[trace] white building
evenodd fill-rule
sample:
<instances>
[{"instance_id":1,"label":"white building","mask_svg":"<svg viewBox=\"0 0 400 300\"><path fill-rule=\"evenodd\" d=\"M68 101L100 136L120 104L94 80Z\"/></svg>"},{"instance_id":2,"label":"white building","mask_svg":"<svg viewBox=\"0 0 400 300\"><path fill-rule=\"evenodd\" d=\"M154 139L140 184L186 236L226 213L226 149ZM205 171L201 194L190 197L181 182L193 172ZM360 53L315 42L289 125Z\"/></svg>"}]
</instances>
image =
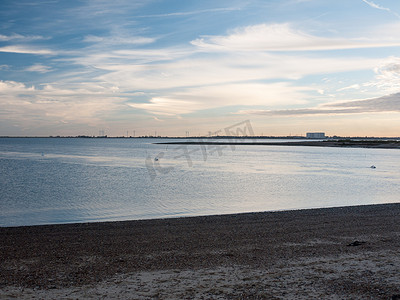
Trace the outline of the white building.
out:
<instances>
[{"instance_id":1,"label":"white building","mask_svg":"<svg viewBox=\"0 0 400 300\"><path fill-rule=\"evenodd\" d=\"M323 132L310 132L306 133L306 138L313 139L322 139L326 138L325 133Z\"/></svg>"}]
</instances>

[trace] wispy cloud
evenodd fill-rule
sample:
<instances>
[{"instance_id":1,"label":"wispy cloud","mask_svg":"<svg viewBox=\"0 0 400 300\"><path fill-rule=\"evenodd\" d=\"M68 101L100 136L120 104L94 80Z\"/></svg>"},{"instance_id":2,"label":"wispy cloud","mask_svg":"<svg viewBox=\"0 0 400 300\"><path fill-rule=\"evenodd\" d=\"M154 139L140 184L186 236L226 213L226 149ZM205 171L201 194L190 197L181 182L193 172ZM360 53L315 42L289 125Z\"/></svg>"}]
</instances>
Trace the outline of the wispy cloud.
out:
<instances>
[{"instance_id":1,"label":"wispy cloud","mask_svg":"<svg viewBox=\"0 0 400 300\"><path fill-rule=\"evenodd\" d=\"M238 7L226 7L224 8L216 8L199 10L182 12L175 12L160 14L154 14L138 16L136 17L142 18L161 17L183 16L184 16L200 14L216 12L226 12L239 10L242 8Z\"/></svg>"},{"instance_id":2,"label":"wispy cloud","mask_svg":"<svg viewBox=\"0 0 400 300\"><path fill-rule=\"evenodd\" d=\"M19 2L15 3L15 5L24 6L39 6L49 4L55 4L59 2L58 0L53 0L55 1L44 1L24 2Z\"/></svg>"},{"instance_id":3,"label":"wispy cloud","mask_svg":"<svg viewBox=\"0 0 400 300\"><path fill-rule=\"evenodd\" d=\"M355 90L359 90L361 88L360 84L355 84L348 86L338 89L337 91L343 91L355 89Z\"/></svg>"},{"instance_id":4,"label":"wispy cloud","mask_svg":"<svg viewBox=\"0 0 400 300\"><path fill-rule=\"evenodd\" d=\"M91 35L89 35L84 38L83 42L94 43L101 43L104 47L104 44L117 45L125 44L130 45L139 45L150 44L156 41L156 39L154 38L138 36L133 36L129 37L125 36L112 36L106 37Z\"/></svg>"},{"instance_id":5,"label":"wispy cloud","mask_svg":"<svg viewBox=\"0 0 400 300\"><path fill-rule=\"evenodd\" d=\"M396 92L400 90L400 57L389 57L383 61L380 65L373 69L376 74L375 78L376 79L364 84L366 86L374 86L381 90L392 93Z\"/></svg>"},{"instance_id":6,"label":"wispy cloud","mask_svg":"<svg viewBox=\"0 0 400 300\"><path fill-rule=\"evenodd\" d=\"M8 111L7 115L2 116L3 120L24 120L29 119L32 126L39 126L62 123L84 123L88 125L94 125L102 122L100 117L124 108L124 99L113 94L111 89L101 89L97 86L86 84L80 87L69 86L65 87L49 85L45 85L40 88L33 86L28 86L20 82L10 81L0 81L0 111Z\"/></svg>"},{"instance_id":7,"label":"wispy cloud","mask_svg":"<svg viewBox=\"0 0 400 300\"><path fill-rule=\"evenodd\" d=\"M16 45L14 46L8 46L0 47L0 52L16 53L21 54L26 54L45 55L54 55L57 53L53 51L48 49L41 49L36 47L28 46L22 46Z\"/></svg>"},{"instance_id":8,"label":"wispy cloud","mask_svg":"<svg viewBox=\"0 0 400 300\"><path fill-rule=\"evenodd\" d=\"M381 10L386 11L392 14L398 18L400 18L400 15L397 13L388 8L381 6L377 4L372 1L364 0L362 0L362 1L370 6L370 7Z\"/></svg>"},{"instance_id":9,"label":"wispy cloud","mask_svg":"<svg viewBox=\"0 0 400 300\"><path fill-rule=\"evenodd\" d=\"M35 64L25 69L25 71L34 72L42 73L46 73L51 71L53 70L49 67L41 64Z\"/></svg>"},{"instance_id":10,"label":"wispy cloud","mask_svg":"<svg viewBox=\"0 0 400 300\"><path fill-rule=\"evenodd\" d=\"M86 65L91 65L101 70L108 71L104 74L99 76L99 80L117 85L123 90L152 90L157 86L157 90L166 89L227 84L248 82L257 80L276 79L294 80L309 75L322 73L326 74L336 72L342 72L352 70L359 70L372 69L380 63L380 59L346 58L315 58L303 56L294 56L260 53L247 53L241 54L227 53L222 56L191 57L190 55L179 57L172 59L168 56L160 56L157 62L147 63L138 63L137 59L145 59L138 52L130 51L124 56L114 56L113 60L108 57L84 57L76 62ZM161 55L162 51L154 53ZM148 53L152 51L143 51Z\"/></svg>"},{"instance_id":11,"label":"wispy cloud","mask_svg":"<svg viewBox=\"0 0 400 300\"><path fill-rule=\"evenodd\" d=\"M316 107L311 108L276 110L241 110L238 114L253 115L278 116L294 116L317 115L332 115L349 114L372 113L395 112L400 112L400 93L397 93L386 96L368 99L346 101L329 103Z\"/></svg>"},{"instance_id":12,"label":"wispy cloud","mask_svg":"<svg viewBox=\"0 0 400 300\"><path fill-rule=\"evenodd\" d=\"M314 36L293 28L289 23L282 24L262 24L244 27L236 29L230 34L225 36L207 36L191 41L192 44L206 51L309 51L328 50L349 49L366 48L389 47L400 46L400 41L373 39L374 40L360 39L350 39L328 38Z\"/></svg>"},{"instance_id":13,"label":"wispy cloud","mask_svg":"<svg viewBox=\"0 0 400 300\"><path fill-rule=\"evenodd\" d=\"M30 35L26 36L18 34L6 35L4 35L0 34L0 41L17 41L22 42L20 41L26 42L40 40L45 40L50 39L45 37L37 35Z\"/></svg>"},{"instance_id":14,"label":"wispy cloud","mask_svg":"<svg viewBox=\"0 0 400 300\"><path fill-rule=\"evenodd\" d=\"M117 93L130 93L139 91L144 92L146 96L130 102L130 107L158 115L178 116L203 110L238 105L279 107L304 103L312 97L323 93L321 87L305 88L284 80L294 81L310 75L361 70L371 70L381 63L380 59L369 59L357 57L337 58L329 57L267 53L263 51L232 51L228 49L221 55L212 51L200 53L196 47L178 47L176 48L163 48L112 50L108 52L91 49L80 56L72 58L75 63L86 67L91 67L101 73L95 76L87 74L97 82L106 83L110 86L118 87ZM265 80L274 80L279 82L273 83L259 83Z\"/></svg>"},{"instance_id":15,"label":"wispy cloud","mask_svg":"<svg viewBox=\"0 0 400 300\"><path fill-rule=\"evenodd\" d=\"M400 112L400 93L393 94L375 98L358 100L346 101L334 103L327 104L323 106L332 107L347 108L358 109L362 112L390 112L395 111Z\"/></svg>"},{"instance_id":16,"label":"wispy cloud","mask_svg":"<svg viewBox=\"0 0 400 300\"><path fill-rule=\"evenodd\" d=\"M342 114L357 113L364 112L359 109L355 108L337 109L327 109L307 108L302 109L296 109L274 110L241 110L236 114L252 115L271 116L289 116L287 117L294 116L320 115L337 115Z\"/></svg>"},{"instance_id":17,"label":"wispy cloud","mask_svg":"<svg viewBox=\"0 0 400 300\"><path fill-rule=\"evenodd\" d=\"M200 109L204 106L201 103L192 101L179 100L167 98L156 97L151 99L148 103L143 103L129 104L130 107L142 109L154 114L159 115L173 115L190 113Z\"/></svg>"},{"instance_id":18,"label":"wispy cloud","mask_svg":"<svg viewBox=\"0 0 400 300\"><path fill-rule=\"evenodd\" d=\"M13 81L4 81L0 80L0 94L4 94L3 95L7 94L11 92L14 94L17 94L21 92L29 92L34 90L34 87L26 87L26 85L22 83Z\"/></svg>"},{"instance_id":19,"label":"wispy cloud","mask_svg":"<svg viewBox=\"0 0 400 300\"><path fill-rule=\"evenodd\" d=\"M239 83L235 84L228 84L188 88L173 92L165 93L166 97L156 97L145 103L140 103L130 104L131 107L142 109L157 115L180 115L195 112L201 110L242 105L255 105L282 106L290 104L300 104L306 102L307 93L313 90L310 88L293 86L287 83L272 83L268 84L250 83Z\"/></svg>"},{"instance_id":20,"label":"wispy cloud","mask_svg":"<svg viewBox=\"0 0 400 300\"><path fill-rule=\"evenodd\" d=\"M221 119L238 117L234 112L265 116L342 115L396 110L397 97L377 101L376 95L395 94L400 90L400 60L396 57L385 58L398 52L400 45L400 22L385 22L380 18L368 19L379 11L394 12L369 0L348 4L353 9L364 5L363 16L335 13L343 6L334 2L324 5L315 0L256 1L222 1L217 4L209 2L172 3L152 0L133 1L125 0L87 0L75 2L51 2L44 0L38 6L32 0L28 10L36 17L30 18L21 2L16 4L20 10L6 4L5 18L9 18L0 33L0 51L4 57L1 74L6 81L0 82L0 113L11 123L23 122L47 125L50 132L57 122L77 124L77 134L81 124L94 125L117 122L137 125L147 117L149 124L156 124L165 119L163 125L181 128L180 122L197 122L201 119L211 123L208 113ZM361 93L366 98L357 102L329 102L333 99L357 99ZM202 22L194 22L199 16ZM353 51L334 51L346 49Z\"/></svg>"},{"instance_id":21,"label":"wispy cloud","mask_svg":"<svg viewBox=\"0 0 400 300\"><path fill-rule=\"evenodd\" d=\"M325 42L327 48L338 44L338 40L323 39L295 30L288 24L267 25L263 24L236 30L233 34L222 38L217 42L224 46L224 56L214 51L199 51L198 45L169 48L160 48L140 49L140 45L154 42L154 39L141 36L134 37L122 36L105 36L87 35L84 41L95 45L72 53L63 58L83 67L87 71L72 76L70 81L66 80L63 88L58 84L46 84L43 88L36 91L32 97L39 99L25 105L31 107L47 104L52 113L46 112L47 116L60 115L65 120L78 120L67 116L62 112L56 113L55 107L60 108L64 105L70 105L76 108L81 107L83 115L94 122L96 112L103 113L107 108L114 109L123 107L122 100L127 101L126 107L139 111L143 110L151 114L161 116L178 116L209 109L246 105L251 106L283 107L297 105L305 105L313 94L321 93L321 87L310 88L283 81L291 81L315 74L371 69L377 66L380 60L360 58L330 58L272 53L264 52L267 39L275 45L271 47L293 49L323 47L317 43ZM337 113L351 111L355 108L334 108L324 107L321 113L321 108L300 110L273 110L273 115ZM15 53L54 54L51 50L23 46L9 46L1 48ZM26 68L27 71L43 73L51 71L49 67L43 64L36 64ZM72 105L71 100L78 96L88 102L87 106L80 102ZM231 51L232 48L242 49L243 44L255 51ZM272 114L265 111L248 111L249 114ZM115 106L104 99L118 99ZM282 81L273 83L259 83L271 79ZM100 96L99 109L95 108L96 98ZM126 48L118 49L120 44L130 45ZM88 111L88 106L93 110L93 114ZM107 47L96 47L106 43ZM79 81L85 85L78 86Z\"/></svg>"}]
</instances>

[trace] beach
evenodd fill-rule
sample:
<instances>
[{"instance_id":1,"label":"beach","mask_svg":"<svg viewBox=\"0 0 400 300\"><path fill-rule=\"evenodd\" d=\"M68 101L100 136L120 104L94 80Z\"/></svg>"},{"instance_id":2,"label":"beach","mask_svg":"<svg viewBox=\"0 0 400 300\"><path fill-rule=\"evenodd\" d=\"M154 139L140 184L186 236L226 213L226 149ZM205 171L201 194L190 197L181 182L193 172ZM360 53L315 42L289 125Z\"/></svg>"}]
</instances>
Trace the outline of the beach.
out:
<instances>
[{"instance_id":1,"label":"beach","mask_svg":"<svg viewBox=\"0 0 400 300\"><path fill-rule=\"evenodd\" d=\"M400 257L397 252L400 247L400 204L373 205L274 212L247 213L227 215L147 220L53 225L0 228L0 299L100 299L316 299L400 299Z\"/></svg>"}]
</instances>

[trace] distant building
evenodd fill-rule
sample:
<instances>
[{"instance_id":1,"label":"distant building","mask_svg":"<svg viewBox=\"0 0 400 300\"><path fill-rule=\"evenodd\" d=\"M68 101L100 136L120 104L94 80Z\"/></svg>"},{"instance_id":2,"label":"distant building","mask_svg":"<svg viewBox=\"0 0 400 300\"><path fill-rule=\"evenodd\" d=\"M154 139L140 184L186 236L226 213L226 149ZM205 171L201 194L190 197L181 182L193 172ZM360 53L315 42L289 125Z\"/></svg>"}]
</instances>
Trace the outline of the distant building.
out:
<instances>
[{"instance_id":1,"label":"distant building","mask_svg":"<svg viewBox=\"0 0 400 300\"><path fill-rule=\"evenodd\" d=\"M325 133L323 132L310 132L306 133L306 138L313 139L322 139L326 138Z\"/></svg>"}]
</instances>

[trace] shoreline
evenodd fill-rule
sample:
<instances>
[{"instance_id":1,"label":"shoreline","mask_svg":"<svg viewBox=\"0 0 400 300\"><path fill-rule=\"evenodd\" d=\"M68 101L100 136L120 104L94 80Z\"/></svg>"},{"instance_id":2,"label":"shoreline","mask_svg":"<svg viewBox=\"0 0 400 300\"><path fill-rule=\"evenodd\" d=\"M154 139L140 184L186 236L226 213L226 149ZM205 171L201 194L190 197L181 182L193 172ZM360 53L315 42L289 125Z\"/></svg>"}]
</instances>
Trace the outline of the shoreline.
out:
<instances>
[{"instance_id":1,"label":"shoreline","mask_svg":"<svg viewBox=\"0 0 400 300\"><path fill-rule=\"evenodd\" d=\"M207 142L209 141L195 142L192 141L188 142L165 142L155 143L153 144L182 145L232 145L236 146L245 145L251 145L258 146L256 145L268 146L299 146L322 147L330 147L353 148L363 148L386 149L400 149L400 141L392 141L370 140L345 140L333 141L326 140L322 141L313 141L291 142L225 142Z\"/></svg>"},{"instance_id":2,"label":"shoreline","mask_svg":"<svg viewBox=\"0 0 400 300\"><path fill-rule=\"evenodd\" d=\"M339 297L371 297L375 299L387 299L400 293L398 269L400 265L400 259L397 254L400 244L400 203L384 204L238 214L125 221L8 227L0 227L0 297L29 299L33 295L45 298L63 298L65 294L78 298L98 298L98 293L111 299L121 295L142 299L157 298L161 299L215 297L226 299L256 295L270 299L320 297L335 295ZM213 278L212 284L207 282L206 278Z\"/></svg>"},{"instance_id":3,"label":"shoreline","mask_svg":"<svg viewBox=\"0 0 400 300\"><path fill-rule=\"evenodd\" d=\"M247 212L229 213L205 215L172 216L149 218L145 218L121 220L113 220L91 221L85 221L62 223L53 223L39 224L27 225L5 226L0 226L0 235L2 229L34 228L39 227L73 226L88 225L93 224L104 225L118 223L132 223L160 222L172 220L185 220L201 218L214 218L235 217L259 214L278 214L302 212L312 211L333 210L338 210L364 208L375 208L389 206L400 206L400 201L396 203L364 204L356 205L336 206L326 207L320 207L289 209L271 210Z\"/></svg>"}]
</instances>

